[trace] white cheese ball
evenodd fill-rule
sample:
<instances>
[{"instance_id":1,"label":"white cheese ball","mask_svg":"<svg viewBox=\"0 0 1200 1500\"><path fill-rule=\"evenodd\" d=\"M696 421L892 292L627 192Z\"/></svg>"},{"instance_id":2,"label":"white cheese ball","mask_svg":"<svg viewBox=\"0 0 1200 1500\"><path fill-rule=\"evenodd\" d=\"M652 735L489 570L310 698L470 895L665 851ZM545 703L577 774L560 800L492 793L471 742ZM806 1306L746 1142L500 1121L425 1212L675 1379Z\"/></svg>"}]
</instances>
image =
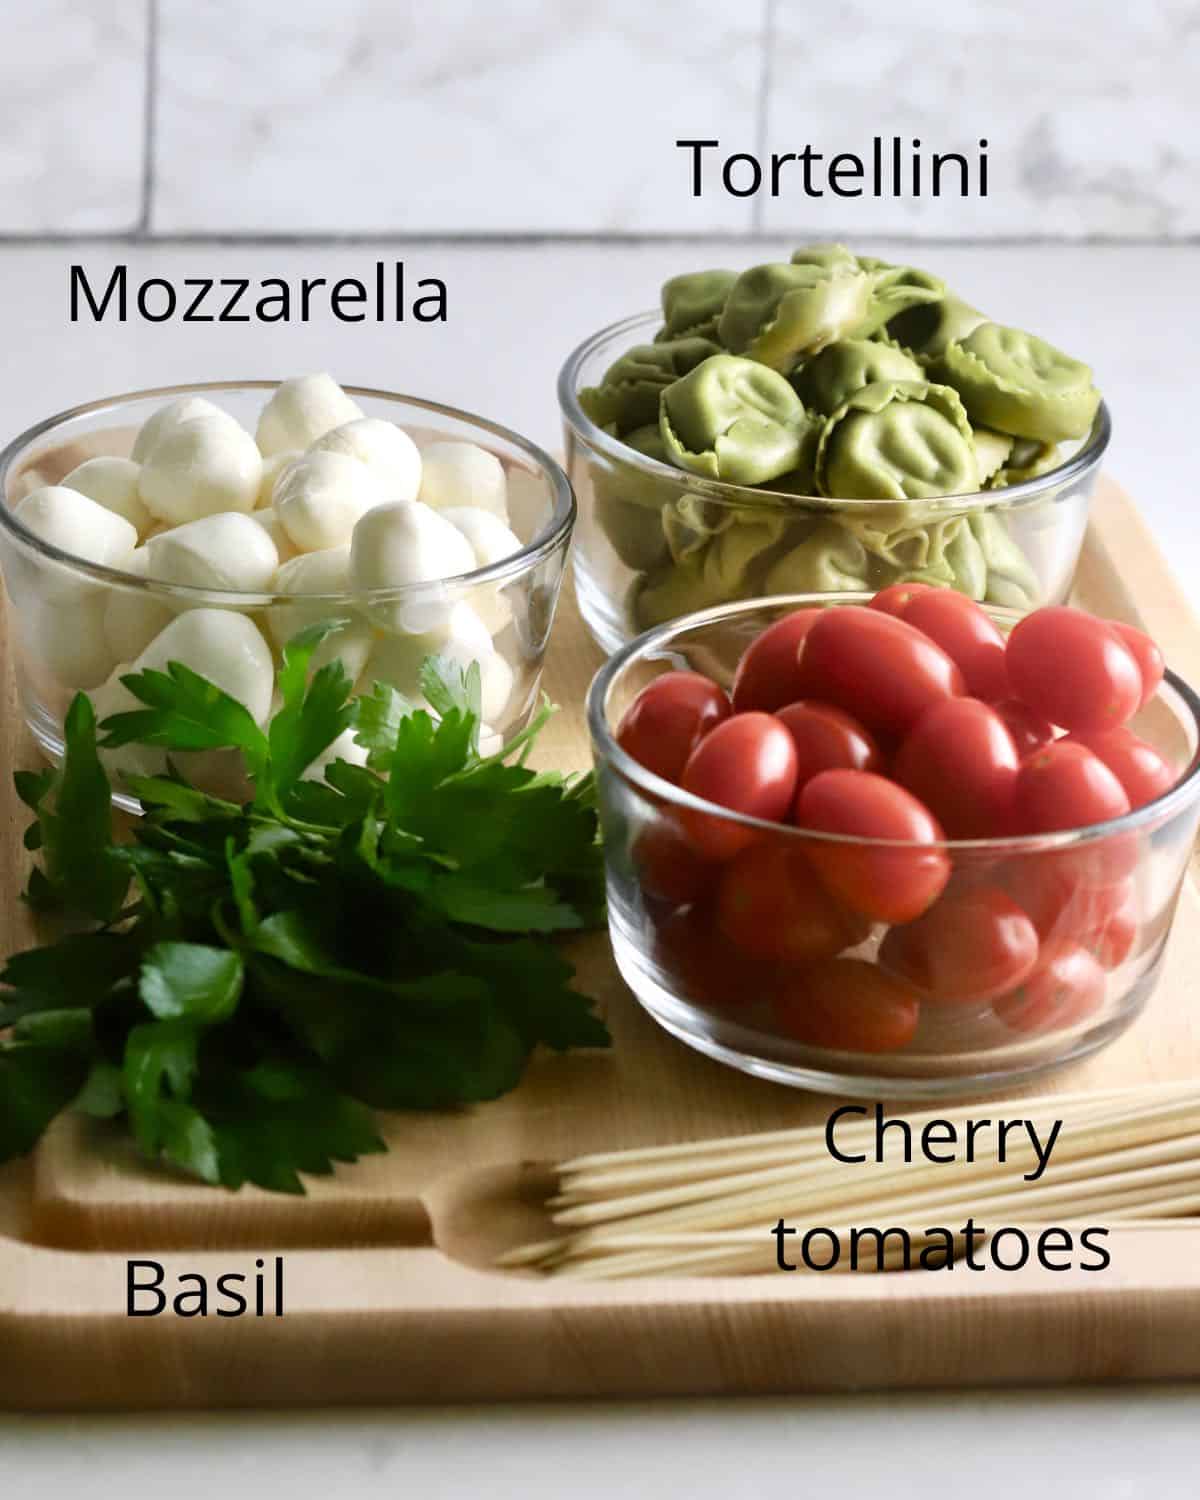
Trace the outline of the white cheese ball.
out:
<instances>
[{"instance_id":1,"label":"white cheese ball","mask_svg":"<svg viewBox=\"0 0 1200 1500\"><path fill-rule=\"evenodd\" d=\"M325 772L327 767L337 760L342 760L361 768L367 764L368 750L356 742L354 728L343 730L322 753L312 761L302 774L301 780L325 781Z\"/></svg>"},{"instance_id":2,"label":"white cheese ball","mask_svg":"<svg viewBox=\"0 0 1200 1500\"><path fill-rule=\"evenodd\" d=\"M370 510L355 526L351 542L350 582L355 592L442 581L475 570L474 554L465 536L435 511L420 502L391 502ZM384 629L427 629L444 619L445 609L428 601L395 601L368 606L369 617Z\"/></svg>"},{"instance_id":3,"label":"white cheese ball","mask_svg":"<svg viewBox=\"0 0 1200 1500\"><path fill-rule=\"evenodd\" d=\"M211 400L197 396L185 396L176 399L158 410L143 424L134 442L130 456L131 461L140 464L144 462L160 438L179 424L196 418L228 415Z\"/></svg>"},{"instance_id":4,"label":"white cheese ball","mask_svg":"<svg viewBox=\"0 0 1200 1500\"><path fill-rule=\"evenodd\" d=\"M486 510L507 521L507 486L504 468L497 456L476 444L460 441L438 441L422 450L422 474L419 498L428 505L439 510L449 507L471 507Z\"/></svg>"},{"instance_id":5,"label":"white cheese ball","mask_svg":"<svg viewBox=\"0 0 1200 1500\"><path fill-rule=\"evenodd\" d=\"M176 615L164 596L134 588L113 587L104 594L104 632L108 647L114 660L128 663L135 659ZM146 546L136 549L125 562L123 571L142 578L148 578L149 553Z\"/></svg>"},{"instance_id":6,"label":"white cheese ball","mask_svg":"<svg viewBox=\"0 0 1200 1500\"><path fill-rule=\"evenodd\" d=\"M274 547L280 564L300 555L297 548L272 509L258 509L247 518L263 529Z\"/></svg>"},{"instance_id":7,"label":"white cheese ball","mask_svg":"<svg viewBox=\"0 0 1200 1500\"><path fill-rule=\"evenodd\" d=\"M17 505L14 514L29 531L44 541L87 561L118 569L123 567L137 545L137 532L132 523L71 487L47 485L30 493ZM48 599L78 598L103 589L105 585L83 577L53 562L39 562L30 568L25 558L14 556L16 580Z\"/></svg>"},{"instance_id":8,"label":"white cheese ball","mask_svg":"<svg viewBox=\"0 0 1200 1500\"><path fill-rule=\"evenodd\" d=\"M411 437L394 423L374 418L362 418L342 425L325 434L313 446L313 450L344 454L357 459L372 471L387 501L416 500L421 482L421 455Z\"/></svg>"},{"instance_id":9,"label":"white cheese ball","mask_svg":"<svg viewBox=\"0 0 1200 1500\"><path fill-rule=\"evenodd\" d=\"M199 608L178 616L143 650L133 665L134 672L146 669L165 671L169 661L180 661L244 705L258 724L263 724L269 714L274 683L274 662L269 645L256 625L242 613L214 608Z\"/></svg>"},{"instance_id":10,"label":"white cheese ball","mask_svg":"<svg viewBox=\"0 0 1200 1500\"><path fill-rule=\"evenodd\" d=\"M276 481L273 505L281 524L298 549L305 552L331 549L348 543L357 523L373 507L381 504L385 497L373 473L358 460L347 455L314 450L289 465Z\"/></svg>"},{"instance_id":11,"label":"white cheese ball","mask_svg":"<svg viewBox=\"0 0 1200 1500\"><path fill-rule=\"evenodd\" d=\"M252 438L231 416L220 414L196 417L172 426L158 439L142 465L138 494L153 516L174 526L222 512L252 512L257 501L262 475L262 459Z\"/></svg>"},{"instance_id":12,"label":"white cheese ball","mask_svg":"<svg viewBox=\"0 0 1200 1500\"><path fill-rule=\"evenodd\" d=\"M500 717L510 697L513 684L513 673L504 657L496 651L486 626L477 613L467 604L460 602L451 607L443 626L426 631L390 633L377 640L364 673L365 691L376 681L388 682L407 697L421 699L420 672L425 658L434 654L448 657L466 667L473 661L479 662L481 678L482 717L490 721Z\"/></svg>"},{"instance_id":13,"label":"white cheese ball","mask_svg":"<svg viewBox=\"0 0 1200 1500\"><path fill-rule=\"evenodd\" d=\"M267 612L267 627L278 648L282 648L291 638L309 625L331 618L346 618L350 623L324 640L314 652L311 664L312 672L335 658L340 659L351 681L357 680L363 671L373 645L373 632L353 608L341 602L318 602L314 596L344 594L348 588L350 547L344 547L302 554L280 567L273 585L274 593L297 595L296 605L273 604Z\"/></svg>"},{"instance_id":14,"label":"white cheese ball","mask_svg":"<svg viewBox=\"0 0 1200 1500\"><path fill-rule=\"evenodd\" d=\"M146 544L149 577L174 584L214 590L259 593L270 589L280 562L274 540L254 516L232 511L206 516L158 535Z\"/></svg>"},{"instance_id":15,"label":"white cheese ball","mask_svg":"<svg viewBox=\"0 0 1200 1500\"><path fill-rule=\"evenodd\" d=\"M521 551L523 544L511 529L494 513L475 507L449 507L439 513L464 535L472 547L477 567L481 568L506 560ZM476 589L471 601L494 636L505 628L511 619L511 607L500 585L490 585Z\"/></svg>"},{"instance_id":16,"label":"white cheese ball","mask_svg":"<svg viewBox=\"0 0 1200 1500\"><path fill-rule=\"evenodd\" d=\"M104 682L118 658L109 646L104 627L106 596L100 592L75 601L37 601L28 614L22 616L21 625L30 654L43 663L60 685L72 690L91 690Z\"/></svg>"},{"instance_id":17,"label":"white cheese ball","mask_svg":"<svg viewBox=\"0 0 1200 1500\"><path fill-rule=\"evenodd\" d=\"M261 412L256 431L257 444L262 454L268 456L290 449L305 450L332 429L362 417L362 410L327 372L282 381Z\"/></svg>"},{"instance_id":18,"label":"white cheese ball","mask_svg":"<svg viewBox=\"0 0 1200 1500\"><path fill-rule=\"evenodd\" d=\"M101 456L84 461L63 479L62 484L87 496L99 504L129 521L142 537L154 524L154 518L141 500L138 489L140 465L130 460L117 457Z\"/></svg>"},{"instance_id":19,"label":"white cheese ball","mask_svg":"<svg viewBox=\"0 0 1200 1500\"><path fill-rule=\"evenodd\" d=\"M285 450L263 459L260 486L256 504L256 510L262 511L272 508L275 484L282 472L293 462L302 456L300 450Z\"/></svg>"}]
</instances>

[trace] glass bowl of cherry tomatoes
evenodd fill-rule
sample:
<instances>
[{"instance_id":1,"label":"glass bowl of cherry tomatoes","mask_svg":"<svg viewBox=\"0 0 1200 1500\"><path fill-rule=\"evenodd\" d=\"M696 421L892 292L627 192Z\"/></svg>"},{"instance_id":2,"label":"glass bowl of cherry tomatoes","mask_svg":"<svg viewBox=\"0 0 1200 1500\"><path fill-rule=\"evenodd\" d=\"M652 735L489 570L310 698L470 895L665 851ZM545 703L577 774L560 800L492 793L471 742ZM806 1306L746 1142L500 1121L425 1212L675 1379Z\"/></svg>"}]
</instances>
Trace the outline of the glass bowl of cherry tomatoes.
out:
<instances>
[{"instance_id":1,"label":"glass bowl of cherry tomatoes","mask_svg":"<svg viewBox=\"0 0 1200 1500\"><path fill-rule=\"evenodd\" d=\"M606 848L610 935L618 968L642 1005L666 1029L702 1052L759 1076L809 1089L917 1098L993 1089L1083 1057L1131 1024L1154 989L1200 816L1200 701L1142 631L1059 605L1025 614L982 606L954 591L907 583L873 594L802 595L722 605L646 633L615 654L594 678L587 702Z\"/></svg>"}]
</instances>

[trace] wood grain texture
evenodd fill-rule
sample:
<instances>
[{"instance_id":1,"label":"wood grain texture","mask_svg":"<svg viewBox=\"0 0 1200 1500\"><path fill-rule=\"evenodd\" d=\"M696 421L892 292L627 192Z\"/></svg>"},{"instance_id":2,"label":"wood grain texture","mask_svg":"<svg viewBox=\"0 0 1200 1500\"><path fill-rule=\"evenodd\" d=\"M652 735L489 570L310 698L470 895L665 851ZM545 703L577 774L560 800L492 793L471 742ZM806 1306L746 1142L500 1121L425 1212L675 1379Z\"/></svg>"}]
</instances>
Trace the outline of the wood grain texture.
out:
<instances>
[{"instance_id":1,"label":"wood grain texture","mask_svg":"<svg viewBox=\"0 0 1200 1500\"><path fill-rule=\"evenodd\" d=\"M70 1118L59 1123L30 1162L0 1169L0 1406L15 1408L201 1407L381 1401L827 1389L1173 1377L1200 1375L1200 1230L1169 1228L1121 1232L1108 1272L945 1273L880 1276L718 1278L603 1285L548 1281L488 1270L495 1252L537 1233L548 1162L573 1153L815 1123L828 1114L829 1102L747 1078L689 1052L649 1022L616 976L603 935L576 944L582 986L599 997L616 1037L612 1054L538 1058L517 1093L463 1113L387 1117L391 1152L319 1183L299 1202L248 1190L232 1196L149 1170L103 1127ZM1080 603L1142 624L1159 638L1177 671L1200 681L1200 630L1131 503L1110 483L1100 491L1077 580ZM1162 980L1145 1016L1110 1048L1038 1085L1038 1092L1200 1076L1200 1020L1193 999L1200 968L1200 895L1192 878L1185 889ZM159 1251L172 1273L252 1271L254 1258L286 1250L288 1308L283 1320L125 1318L125 1253ZM4 776L0 789L0 834L5 880L0 902L0 940L6 952L31 940L31 926L16 897L26 858L19 846L24 819ZM555 701L577 706L600 658L565 600L545 684ZM574 706L554 720L542 753L557 765L587 764L581 717ZM5 664L0 766L30 763Z\"/></svg>"}]
</instances>

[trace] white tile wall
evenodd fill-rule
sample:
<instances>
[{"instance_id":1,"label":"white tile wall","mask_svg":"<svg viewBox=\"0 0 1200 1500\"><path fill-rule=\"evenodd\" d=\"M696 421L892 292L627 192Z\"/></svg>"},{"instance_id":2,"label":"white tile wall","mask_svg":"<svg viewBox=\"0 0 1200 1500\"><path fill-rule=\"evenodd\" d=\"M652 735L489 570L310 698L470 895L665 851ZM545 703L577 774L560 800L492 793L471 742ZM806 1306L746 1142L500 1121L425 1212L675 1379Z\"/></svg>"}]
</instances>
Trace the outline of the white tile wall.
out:
<instances>
[{"instance_id":1,"label":"white tile wall","mask_svg":"<svg viewBox=\"0 0 1200 1500\"><path fill-rule=\"evenodd\" d=\"M132 232L143 214L147 71L157 80L149 230L158 235L469 234L883 234L962 238L1115 236L1176 239L1200 236L1200 0L836 0L344 0L9 0L0 58L0 234ZM775 200L692 199L679 136L719 137L726 150L869 151L871 135L919 137L930 150L951 151L990 139L991 191L988 199L808 199L796 188Z\"/></svg>"},{"instance_id":2,"label":"white tile wall","mask_svg":"<svg viewBox=\"0 0 1200 1500\"><path fill-rule=\"evenodd\" d=\"M3 6L3 42L0 48L0 234L60 232L123 232L135 229L141 216L145 116L147 0L28 0Z\"/></svg>"}]
</instances>

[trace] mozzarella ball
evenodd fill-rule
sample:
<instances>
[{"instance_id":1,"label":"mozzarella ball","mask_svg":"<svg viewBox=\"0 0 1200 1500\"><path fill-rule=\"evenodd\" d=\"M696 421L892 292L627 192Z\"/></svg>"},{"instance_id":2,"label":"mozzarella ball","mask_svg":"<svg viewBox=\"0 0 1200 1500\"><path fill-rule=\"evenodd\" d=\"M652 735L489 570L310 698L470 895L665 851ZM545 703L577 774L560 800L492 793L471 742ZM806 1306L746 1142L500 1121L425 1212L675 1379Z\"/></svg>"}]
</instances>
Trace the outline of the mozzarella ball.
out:
<instances>
[{"instance_id":1,"label":"mozzarella ball","mask_svg":"<svg viewBox=\"0 0 1200 1500\"><path fill-rule=\"evenodd\" d=\"M270 588L279 565L277 549L267 530L251 515L231 512L206 516L160 534L146 544L149 577L166 582L200 588L236 592L263 592Z\"/></svg>"},{"instance_id":2,"label":"mozzarella ball","mask_svg":"<svg viewBox=\"0 0 1200 1500\"><path fill-rule=\"evenodd\" d=\"M422 450L422 474L419 498L428 505L439 510L452 506L478 508L489 511L507 522L507 487L504 468L496 455L473 443L457 441L438 441Z\"/></svg>"},{"instance_id":3,"label":"mozzarella ball","mask_svg":"<svg viewBox=\"0 0 1200 1500\"><path fill-rule=\"evenodd\" d=\"M278 517L272 509L260 509L251 513L248 519L263 529L274 547L280 564L289 561L298 555L298 550L290 537L284 529Z\"/></svg>"},{"instance_id":4,"label":"mozzarella ball","mask_svg":"<svg viewBox=\"0 0 1200 1500\"><path fill-rule=\"evenodd\" d=\"M324 781L326 768L339 759L360 767L367 766L368 750L355 740L355 730L350 728L343 731L309 765L302 774L301 780Z\"/></svg>"},{"instance_id":5,"label":"mozzarella ball","mask_svg":"<svg viewBox=\"0 0 1200 1500\"><path fill-rule=\"evenodd\" d=\"M385 498L390 501L416 500L421 481L421 455L411 437L394 423L374 418L362 418L342 425L325 434L313 446L313 450L339 453L358 459L372 471Z\"/></svg>"},{"instance_id":6,"label":"mozzarella ball","mask_svg":"<svg viewBox=\"0 0 1200 1500\"><path fill-rule=\"evenodd\" d=\"M130 456L131 461L140 464L144 462L160 438L180 423L202 417L223 416L228 415L213 402L198 396L184 396L173 401L156 411L142 426L134 442Z\"/></svg>"},{"instance_id":7,"label":"mozzarella ball","mask_svg":"<svg viewBox=\"0 0 1200 1500\"><path fill-rule=\"evenodd\" d=\"M314 652L311 665L312 672L335 658L340 659L352 682L362 674L373 645L373 633L350 605L305 596L344 594L348 590L349 547L342 547L299 555L279 569L273 587L277 594L296 594L296 605L273 604L267 612L267 627L277 646L281 648L295 635L308 626L328 618L346 618L350 623L324 640Z\"/></svg>"},{"instance_id":8,"label":"mozzarella ball","mask_svg":"<svg viewBox=\"0 0 1200 1500\"><path fill-rule=\"evenodd\" d=\"M178 616L159 633L137 658L132 670L165 670L169 662L178 660L243 704L257 723L263 723L269 714L274 683L274 663L270 648L257 626L242 613L214 608L199 608Z\"/></svg>"},{"instance_id":9,"label":"mozzarella ball","mask_svg":"<svg viewBox=\"0 0 1200 1500\"><path fill-rule=\"evenodd\" d=\"M391 502L370 510L355 526L351 542L350 583L356 593L445 580L474 570L474 553L464 535L431 508L419 502ZM446 607L427 600L396 600L367 607L370 618L385 629L420 630L430 628L444 619Z\"/></svg>"},{"instance_id":10,"label":"mozzarella ball","mask_svg":"<svg viewBox=\"0 0 1200 1500\"><path fill-rule=\"evenodd\" d=\"M512 530L494 513L475 507L449 507L439 513L464 535L472 547L477 568L486 567L511 557L521 551L522 543ZM472 602L494 636L504 629L511 619L511 608L500 585L490 585L476 589Z\"/></svg>"},{"instance_id":11,"label":"mozzarella ball","mask_svg":"<svg viewBox=\"0 0 1200 1500\"><path fill-rule=\"evenodd\" d=\"M63 479L62 484L87 496L105 508L126 518L142 536L154 525L154 518L141 500L138 490L140 465L128 459L100 456L81 463Z\"/></svg>"},{"instance_id":12,"label":"mozzarella ball","mask_svg":"<svg viewBox=\"0 0 1200 1500\"><path fill-rule=\"evenodd\" d=\"M129 662L136 658L175 616L175 612L163 596L142 590L113 586L104 596L104 634L113 658L118 661ZM148 577L149 554L146 546L136 549L125 562L124 571L142 578Z\"/></svg>"},{"instance_id":13,"label":"mozzarella ball","mask_svg":"<svg viewBox=\"0 0 1200 1500\"><path fill-rule=\"evenodd\" d=\"M426 631L392 633L377 639L365 672L366 691L377 681L389 683L409 698L421 698L420 673L425 658L432 655L446 656L466 667L474 660L481 666L482 718L491 721L501 716L511 694L514 676L506 660L496 651L484 622L470 606L460 601L449 610L444 626Z\"/></svg>"},{"instance_id":14,"label":"mozzarella ball","mask_svg":"<svg viewBox=\"0 0 1200 1500\"><path fill-rule=\"evenodd\" d=\"M382 503L384 496L373 473L362 463L348 455L315 450L290 464L277 480L274 493L274 510L286 532L299 550L307 552L339 547L349 542L357 522L373 507Z\"/></svg>"},{"instance_id":15,"label":"mozzarella ball","mask_svg":"<svg viewBox=\"0 0 1200 1500\"><path fill-rule=\"evenodd\" d=\"M137 532L132 523L71 487L48 485L30 493L17 505L14 514L29 531L44 541L87 561L118 569L123 567L137 545ZM30 566L27 558L12 555L18 590L23 583L46 599L78 598L104 588L103 584L83 578L63 566L45 561Z\"/></svg>"},{"instance_id":16,"label":"mozzarella ball","mask_svg":"<svg viewBox=\"0 0 1200 1500\"><path fill-rule=\"evenodd\" d=\"M34 607L21 617L21 628L30 654L41 661L60 684L72 690L90 690L100 685L110 673L117 658L110 648L104 628L105 596L99 592L74 601L36 601Z\"/></svg>"},{"instance_id":17,"label":"mozzarella ball","mask_svg":"<svg viewBox=\"0 0 1200 1500\"><path fill-rule=\"evenodd\" d=\"M255 507L261 482L262 460L252 438L232 417L220 413L189 419L168 429L155 443L140 471L139 497L156 518L175 526L221 512L251 512Z\"/></svg>"},{"instance_id":18,"label":"mozzarella ball","mask_svg":"<svg viewBox=\"0 0 1200 1500\"><path fill-rule=\"evenodd\" d=\"M255 509L260 511L270 509L273 503L275 485L281 473L293 462L302 456L300 450L285 450L263 459L262 475Z\"/></svg>"},{"instance_id":19,"label":"mozzarella ball","mask_svg":"<svg viewBox=\"0 0 1200 1500\"><path fill-rule=\"evenodd\" d=\"M290 449L305 450L332 429L364 416L361 409L326 372L282 381L261 412L256 432L257 443L262 455L269 456Z\"/></svg>"}]
</instances>

